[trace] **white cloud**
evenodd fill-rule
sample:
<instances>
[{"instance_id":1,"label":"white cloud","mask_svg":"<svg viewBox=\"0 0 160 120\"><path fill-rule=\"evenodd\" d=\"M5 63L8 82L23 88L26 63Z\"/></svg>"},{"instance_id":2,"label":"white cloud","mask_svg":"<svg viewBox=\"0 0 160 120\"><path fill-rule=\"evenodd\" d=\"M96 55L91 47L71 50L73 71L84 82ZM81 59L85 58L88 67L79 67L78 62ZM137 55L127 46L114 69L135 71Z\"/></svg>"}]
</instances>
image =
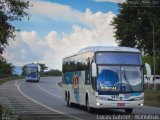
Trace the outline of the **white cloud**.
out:
<instances>
[{"instance_id":1,"label":"white cloud","mask_svg":"<svg viewBox=\"0 0 160 120\"><path fill-rule=\"evenodd\" d=\"M40 15L38 14L46 16L54 20L60 21L63 20L71 22L80 21L80 22L84 22L85 20L83 13L80 12L74 9L69 6L65 5L62 5L60 4L47 1L31 1L31 4L34 6L30 7L30 8L28 12L32 14L33 15Z\"/></svg>"},{"instance_id":2,"label":"white cloud","mask_svg":"<svg viewBox=\"0 0 160 120\"><path fill-rule=\"evenodd\" d=\"M90 9L86 9L86 12L84 13L74 10L73 10L69 7L53 3L40 1L41 2L34 2L34 7L30 10L34 14L43 14L46 16L51 17L54 19L58 20L63 19L73 21L80 21L78 22L85 24L90 25L93 27L89 29L85 28L87 27L82 27L76 24L76 23L72 25L72 28L73 32L68 34L66 33L65 32L62 36L61 34L56 32L57 31L50 31L44 38L40 38L39 35L40 34L35 31L29 32L25 31L17 33L16 40L17 41L10 41L9 46L8 46L4 55L9 62L11 62L16 65L21 66L28 63L35 62L40 62L44 63L51 68L55 69L56 68L61 69L62 59L65 56L75 52L82 48L92 45L108 44L113 45L117 45L113 36L113 28L114 27L110 26L110 22L115 15L111 12L106 13L100 12L94 13L94 15Z\"/></svg>"},{"instance_id":3,"label":"white cloud","mask_svg":"<svg viewBox=\"0 0 160 120\"><path fill-rule=\"evenodd\" d=\"M123 3L127 1L125 0L94 0L97 2L110 2L119 3Z\"/></svg>"}]
</instances>

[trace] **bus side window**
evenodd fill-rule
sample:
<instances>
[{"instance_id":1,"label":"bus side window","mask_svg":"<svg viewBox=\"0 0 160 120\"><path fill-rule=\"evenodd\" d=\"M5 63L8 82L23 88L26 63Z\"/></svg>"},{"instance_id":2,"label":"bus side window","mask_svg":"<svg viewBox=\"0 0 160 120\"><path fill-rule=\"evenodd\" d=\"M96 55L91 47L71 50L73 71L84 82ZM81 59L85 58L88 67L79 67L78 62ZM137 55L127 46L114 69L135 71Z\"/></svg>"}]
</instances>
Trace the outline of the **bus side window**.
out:
<instances>
[{"instance_id":1,"label":"bus side window","mask_svg":"<svg viewBox=\"0 0 160 120\"><path fill-rule=\"evenodd\" d=\"M90 60L89 56L86 60L86 64L85 75L85 84L90 84L91 83L90 80L90 75L91 77L90 70Z\"/></svg>"},{"instance_id":2,"label":"bus side window","mask_svg":"<svg viewBox=\"0 0 160 120\"><path fill-rule=\"evenodd\" d=\"M89 85L91 83L90 80L90 74L89 70L86 70L85 73L85 84Z\"/></svg>"},{"instance_id":3,"label":"bus side window","mask_svg":"<svg viewBox=\"0 0 160 120\"><path fill-rule=\"evenodd\" d=\"M95 77L91 77L91 82L93 90L96 90L96 82Z\"/></svg>"},{"instance_id":4,"label":"bus side window","mask_svg":"<svg viewBox=\"0 0 160 120\"><path fill-rule=\"evenodd\" d=\"M96 78L94 77L92 77L92 73L90 74L91 76L91 82L93 90L96 90ZM90 70L91 72L92 68L90 65ZM92 60L91 64L93 62Z\"/></svg>"}]
</instances>

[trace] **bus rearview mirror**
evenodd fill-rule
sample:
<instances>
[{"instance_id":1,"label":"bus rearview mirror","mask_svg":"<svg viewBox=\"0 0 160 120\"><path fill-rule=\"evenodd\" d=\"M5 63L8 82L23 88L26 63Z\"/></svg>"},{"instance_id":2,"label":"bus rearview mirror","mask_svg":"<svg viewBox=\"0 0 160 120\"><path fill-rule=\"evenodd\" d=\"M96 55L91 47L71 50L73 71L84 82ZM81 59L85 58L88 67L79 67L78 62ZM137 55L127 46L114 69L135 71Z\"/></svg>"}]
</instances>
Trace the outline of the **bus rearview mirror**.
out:
<instances>
[{"instance_id":1,"label":"bus rearview mirror","mask_svg":"<svg viewBox=\"0 0 160 120\"><path fill-rule=\"evenodd\" d=\"M97 67L95 62L93 62L92 65L92 77L97 77Z\"/></svg>"},{"instance_id":2,"label":"bus rearview mirror","mask_svg":"<svg viewBox=\"0 0 160 120\"><path fill-rule=\"evenodd\" d=\"M149 77L150 79L151 75L151 68L149 64L147 63L145 63L146 73L147 71L147 77Z\"/></svg>"}]
</instances>

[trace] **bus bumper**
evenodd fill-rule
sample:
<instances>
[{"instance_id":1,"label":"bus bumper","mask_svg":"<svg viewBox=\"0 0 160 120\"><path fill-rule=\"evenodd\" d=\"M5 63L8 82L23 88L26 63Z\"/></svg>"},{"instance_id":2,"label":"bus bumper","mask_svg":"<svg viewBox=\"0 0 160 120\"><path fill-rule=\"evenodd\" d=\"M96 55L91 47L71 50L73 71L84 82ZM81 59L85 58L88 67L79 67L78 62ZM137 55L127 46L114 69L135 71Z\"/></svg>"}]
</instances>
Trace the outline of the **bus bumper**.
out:
<instances>
[{"instance_id":1,"label":"bus bumper","mask_svg":"<svg viewBox=\"0 0 160 120\"><path fill-rule=\"evenodd\" d=\"M26 77L26 81L38 81L39 79L37 77L33 78L29 77Z\"/></svg>"},{"instance_id":2,"label":"bus bumper","mask_svg":"<svg viewBox=\"0 0 160 120\"><path fill-rule=\"evenodd\" d=\"M143 100L133 101L108 101L96 100L95 105L92 107L97 108L123 108L121 109L126 108L142 108L143 107L143 103L144 101Z\"/></svg>"}]
</instances>

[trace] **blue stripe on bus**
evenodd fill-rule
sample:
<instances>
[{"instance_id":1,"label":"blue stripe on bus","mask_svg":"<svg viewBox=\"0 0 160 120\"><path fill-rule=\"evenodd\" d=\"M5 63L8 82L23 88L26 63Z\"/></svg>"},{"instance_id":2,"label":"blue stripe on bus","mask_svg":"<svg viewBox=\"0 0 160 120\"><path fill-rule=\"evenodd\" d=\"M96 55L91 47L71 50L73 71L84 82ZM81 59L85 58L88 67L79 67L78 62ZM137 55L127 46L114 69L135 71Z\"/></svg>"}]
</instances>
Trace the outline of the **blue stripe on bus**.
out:
<instances>
[{"instance_id":1,"label":"blue stripe on bus","mask_svg":"<svg viewBox=\"0 0 160 120\"><path fill-rule=\"evenodd\" d=\"M126 94L131 94L131 96L138 96L143 92L125 92L127 93L124 92L122 93L118 91L97 91L98 93L98 95L113 95Z\"/></svg>"}]
</instances>

